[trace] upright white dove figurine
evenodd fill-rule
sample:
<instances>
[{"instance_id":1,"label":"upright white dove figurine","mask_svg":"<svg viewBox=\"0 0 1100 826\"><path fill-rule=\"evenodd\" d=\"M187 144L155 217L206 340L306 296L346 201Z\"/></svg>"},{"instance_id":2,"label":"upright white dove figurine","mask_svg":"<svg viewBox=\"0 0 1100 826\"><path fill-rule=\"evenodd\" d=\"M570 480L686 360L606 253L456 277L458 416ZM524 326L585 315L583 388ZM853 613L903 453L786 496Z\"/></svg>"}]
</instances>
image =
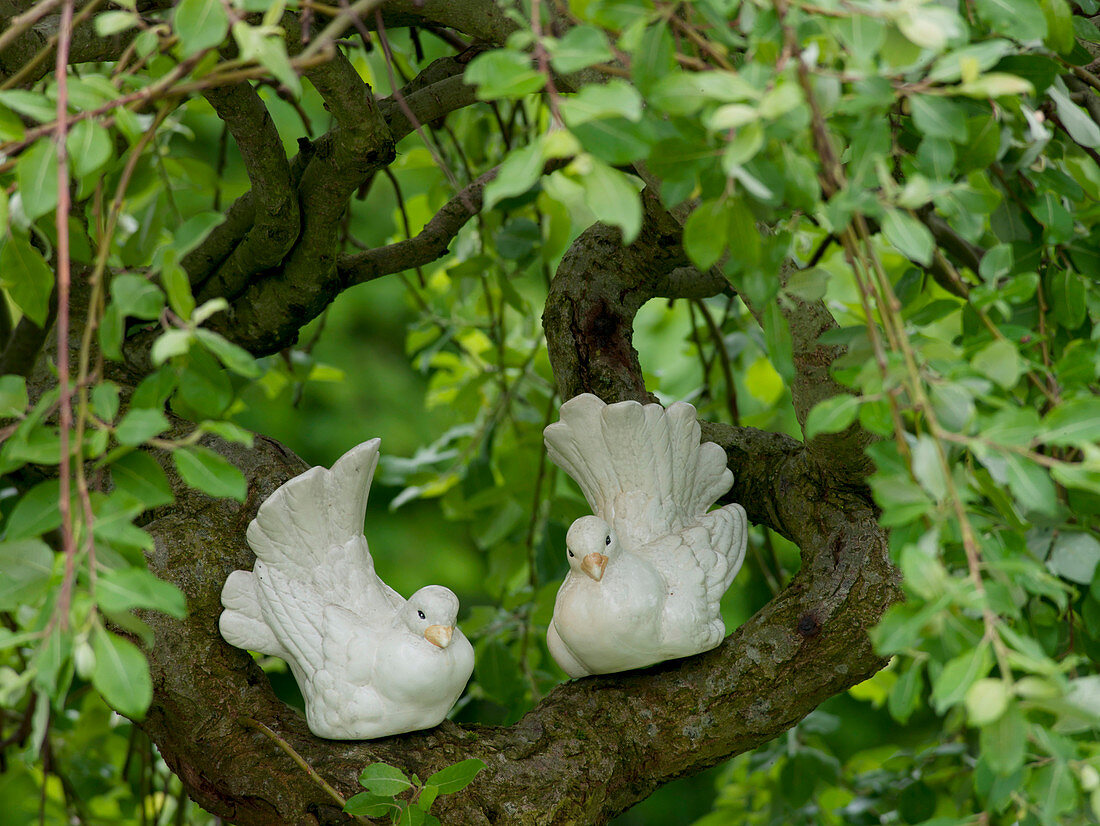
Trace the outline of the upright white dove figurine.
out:
<instances>
[{"instance_id":1,"label":"upright white dove figurine","mask_svg":"<svg viewBox=\"0 0 1100 826\"><path fill-rule=\"evenodd\" d=\"M566 542L570 570L559 590L547 636L550 654L570 677L623 671L706 651L720 644L726 631L718 603L744 560L748 524L742 506L733 503L708 513L708 508L733 485L724 450L712 442L702 443L694 406L677 402L668 408L629 401L608 405L592 394L582 394L562 404L559 421L546 427L544 435L549 457L577 482L596 515L578 518L569 529Z\"/></svg>"},{"instance_id":2,"label":"upright white dove figurine","mask_svg":"<svg viewBox=\"0 0 1100 826\"><path fill-rule=\"evenodd\" d=\"M378 462L380 439L373 439L350 450L328 470L317 466L285 483L261 505L245 536L257 557L253 572L233 571L222 590L221 635L232 645L282 658L289 664L305 699L307 725L316 736L333 739L366 739L433 727L442 721L462 692L473 670L473 648L456 624L459 601L449 589L433 585L419 589L407 601L377 577L363 529L370 484Z\"/></svg>"}]
</instances>

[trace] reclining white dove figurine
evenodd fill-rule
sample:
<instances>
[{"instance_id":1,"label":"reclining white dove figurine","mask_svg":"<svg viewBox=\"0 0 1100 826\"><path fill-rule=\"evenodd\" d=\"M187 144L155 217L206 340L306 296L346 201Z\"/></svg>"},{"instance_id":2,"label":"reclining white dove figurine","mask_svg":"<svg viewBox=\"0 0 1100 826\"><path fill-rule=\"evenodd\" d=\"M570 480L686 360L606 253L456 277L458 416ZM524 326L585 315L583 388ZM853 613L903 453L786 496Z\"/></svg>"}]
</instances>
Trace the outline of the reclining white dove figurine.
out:
<instances>
[{"instance_id":1,"label":"reclining white dove figurine","mask_svg":"<svg viewBox=\"0 0 1100 826\"><path fill-rule=\"evenodd\" d=\"M350 450L328 470L317 466L285 483L261 505L245 536L257 557L253 572L233 571L222 590L221 635L232 645L285 659L304 695L307 725L316 736L332 739L368 739L433 727L442 721L462 692L473 670L473 648L456 624L459 601L449 589L433 585L419 589L407 601L377 577L363 529L370 484L378 462L380 439L373 439Z\"/></svg>"},{"instance_id":2,"label":"reclining white dove figurine","mask_svg":"<svg viewBox=\"0 0 1100 826\"><path fill-rule=\"evenodd\" d=\"M562 404L559 421L544 428L548 456L577 482L596 515L578 518L567 532L566 547L570 570L558 592L547 637L550 654L570 677L618 672L706 651L718 645L726 633L718 604L744 560L748 525L743 507L734 503L708 513L708 509L734 482L724 451L713 442L702 443L694 406L678 402L667 408L630 401L608 405L592 394L582 394Z\"/></svg>"}]
</instances>

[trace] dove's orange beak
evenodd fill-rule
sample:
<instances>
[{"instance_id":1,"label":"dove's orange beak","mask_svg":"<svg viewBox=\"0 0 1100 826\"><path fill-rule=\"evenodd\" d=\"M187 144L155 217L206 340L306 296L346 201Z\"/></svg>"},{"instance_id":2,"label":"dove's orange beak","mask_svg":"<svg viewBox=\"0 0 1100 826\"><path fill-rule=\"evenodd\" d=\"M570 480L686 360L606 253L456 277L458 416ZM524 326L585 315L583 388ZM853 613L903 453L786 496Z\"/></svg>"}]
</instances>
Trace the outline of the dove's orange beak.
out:
<instances>
[{"instance_id":1,"label":"dove's orange beak","mask_svg":"<svg viewBox=\"0 0 1100 826\"><path fill-rule=\"evenodd\" d=\"M430 643L442 649L447 648L451 641L454 630L454 626L432 625L425 629L424 636Z\"/></svg>"},{"instance_id":2,"label":"dove's orange beak","mask_svg":"<svg viewBox=\"0 0 1100 826\"><path fill-rule=\"evenodd\" d=\"M583 571L594 580L598 582L602 579L608 560L607 556L598 552L591 552L583 558L581 565Z\"/></svg>"}]
</instances>

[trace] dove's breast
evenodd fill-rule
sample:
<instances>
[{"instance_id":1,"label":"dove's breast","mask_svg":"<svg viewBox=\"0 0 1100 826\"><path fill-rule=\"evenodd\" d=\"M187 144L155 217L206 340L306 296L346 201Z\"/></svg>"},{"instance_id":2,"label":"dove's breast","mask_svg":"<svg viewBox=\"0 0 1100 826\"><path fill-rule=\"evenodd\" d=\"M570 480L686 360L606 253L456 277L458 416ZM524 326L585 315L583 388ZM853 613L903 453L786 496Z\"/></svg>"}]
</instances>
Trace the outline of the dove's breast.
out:
<instances>
[{"instance_id":1,"label":"dove's breast","mask_svg":"<svg viewBox=\"0 0 1100 826\"><path fill-rule=\"evenodd\" d=\"M661 616L667 595L664 580L651 565L636 559L631 565L626 558L618 558L607 570L602 580L597 583L584 576L569 575L558 593L553 621L561 640L591 673L610 673L649 665L661 659Z\"/></svg>"}]
</instances>

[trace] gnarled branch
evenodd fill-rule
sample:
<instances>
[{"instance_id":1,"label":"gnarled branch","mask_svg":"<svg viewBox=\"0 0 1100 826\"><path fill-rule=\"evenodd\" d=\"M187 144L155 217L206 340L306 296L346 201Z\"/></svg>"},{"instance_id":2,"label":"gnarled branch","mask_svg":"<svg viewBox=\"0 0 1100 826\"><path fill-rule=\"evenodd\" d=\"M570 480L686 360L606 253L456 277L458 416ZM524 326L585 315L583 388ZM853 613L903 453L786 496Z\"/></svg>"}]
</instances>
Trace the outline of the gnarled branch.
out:
<instances>
[{"instance_id":1,"label":"gnarled branch","mask_svg":"<svg viewBox=\"0 0 1100 826\"><path fill-rule=\"evenodd\" d=\"M304 465L275 443L261 438L253 449L210 442L242 469L249 481L249 502L212 501L180 486L177 503L146 527L157 540L151 570L183 588L191 611L183 622L161 615L146 616L158 639L150 655L155 685L154 704L142 725L193 796L207 809L238 824L341 823L344 819L329 797L267 739L240 721L246 717L260 721L289 743L324 778L346 796L356 790L355 778L364 765L379 759L423 776L459 759L478 756L490 767L466 791L439 800L436 813L447 823L602 824L673 778L696 772L763 743L795 723L826 698L865 678L884 664L871 648L865 632L899 594L884 535L876 523L874 507L858 485L837 488L797 441L781 435L704 423L704 436L724 446L737 479L732 495L745 504L752 519L766 523L798 543L804 552L801 570L785 590L712 652L632 673L585 679L561 685L515 725L508 727L442 725L429 731L361 743L323 741L310 735L302 719L277 699L252 659L219 639L220 587L230 571L252 565L243 531L261 501ZM722 285L686 269L675 246L676 228L652 201L647 201L648 219L638 240L625 250L597 227L575 245L557 273L546 315L548 337L558 343L553 364L562 389L612 392L608 399L646 396L631 358L629 320L621 315L599 320L615 308L601 297L619 295L623 305L640 306L646 294L704 295ZM561 358L565 341L574 341L581 359ZM179 662L202 662L202 668L179 669ZM651 268L642 269L643 255L655 256ZM603 282L598 290L582 287L584 281Z\"/></svg>"}]
</instances>

